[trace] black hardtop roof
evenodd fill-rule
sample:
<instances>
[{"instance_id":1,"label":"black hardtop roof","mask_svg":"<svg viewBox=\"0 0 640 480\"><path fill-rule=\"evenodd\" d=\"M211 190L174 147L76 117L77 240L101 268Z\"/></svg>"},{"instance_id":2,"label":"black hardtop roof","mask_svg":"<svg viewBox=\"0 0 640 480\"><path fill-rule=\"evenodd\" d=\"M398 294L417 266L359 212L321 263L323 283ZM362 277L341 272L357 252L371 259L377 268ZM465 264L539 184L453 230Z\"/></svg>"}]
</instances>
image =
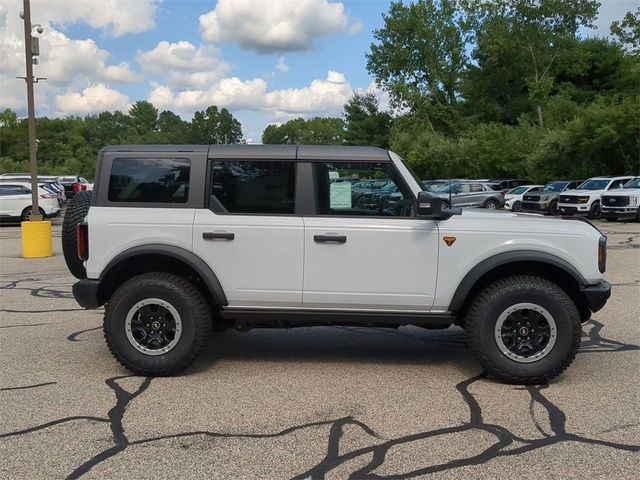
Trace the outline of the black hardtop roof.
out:
<instances>
[{"instance_id":1,"label":"black hardtop roof","mask_svg":"<svg viewBox=\"0 0 640 480\"><path fill-rule=\"evenodd\" d=\"M104 147L100 152L119 152L152 153L159 152L174 153L208 152L208 157L213 159L220 158L230 159L235 158L249 159L254 158L294 159L311 161L316 160L391 161L387 150L376 147L323 145L256 145L234 144L218 144L216 145L117 145Z\"/></svg>"}]
</instances>

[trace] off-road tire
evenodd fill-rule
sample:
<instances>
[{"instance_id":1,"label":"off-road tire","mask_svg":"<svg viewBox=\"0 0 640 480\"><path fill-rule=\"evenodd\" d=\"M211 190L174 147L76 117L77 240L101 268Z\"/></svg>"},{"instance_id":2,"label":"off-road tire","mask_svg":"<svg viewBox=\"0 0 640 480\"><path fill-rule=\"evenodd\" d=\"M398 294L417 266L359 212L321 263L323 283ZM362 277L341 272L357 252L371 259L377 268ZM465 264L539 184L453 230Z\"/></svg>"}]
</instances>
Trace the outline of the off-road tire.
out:
<instances>
[{"instance_id":1,"label":"off-road tire","mask_svg":"<svg viewBox=\"0 0 640 480\"><path fill-rule=\"evenodd\" d=\"M29 206L24 209L21 214L21 221L26 222L24 221L28 221L32 211L32 206ZM38 209L42 218L43 219L44 219L46 215L44 210L40 207L38 207Z\"/></svg>"},{"instance_id":2,"label":"off-road tire","mask_svg":"<svg viewBox=\"0 0 640 480\"><path fill-rule=\"evenodd\" d=\"M545 384L563 372L571 363L575 357L581 342L581 317L576 306L564 290L555 284L540 277L524 275L509 277L499 280L483 289L472 301L465 315L465 328L468 345L487 374L504 382L518 384ZM510 307L519 303L530 303L541 306L549 312L555 322L557 334L556 341L547 355L536 361L529 363L520 363L504 355L498 347L494 334L494 329L500 314Z\"/></svg>"},{"instance_id":3,"label":"off-road tire","mask_svg":"<svg viewBox=\"0 0 640 480\"><path fill-rule=\"evenodd\" d=\"M592 205L587 216L588 216L589 219L597 219L601 217L602 213L600 205L600 202L596 201Z\"/></svg>"},{"instance_id":4,"label":"off-road tire","mask_svg":"<svg viewBox=\"0 0 640 480\"><path fill-rule=\"evenodd\" d=\"M77 241L76 226L84 220L89 210L93 191L80 191L75 194L68 204L64 217L61 234L62 248L65 261L69 270L76 278L81 279L86 278L86 270L82 260L78 257L77 248Z\"/></svg>"},{"instance_id":5,"label":"off-road tire","mask_svg":"<svg viewBox=\"0 0 640 480\"><path fill-rule=\"evenodd\" d=\"M130 279L117 289L106 306L104 318L104 335L109 349L118 362L133 373L145 376L167 376L177 373L192 364L202 350L212 330L212 313L202 292L191 282L177 275L163 272L152 272L139 275ZM182 326L181 336L174 348L163 354L153 356L142 353L131 344L127 337L125 329L125 319L130 309L138 302L147 298L157 298L170 303L178 312L181 318Z\"/></svg>"}]
</instances>

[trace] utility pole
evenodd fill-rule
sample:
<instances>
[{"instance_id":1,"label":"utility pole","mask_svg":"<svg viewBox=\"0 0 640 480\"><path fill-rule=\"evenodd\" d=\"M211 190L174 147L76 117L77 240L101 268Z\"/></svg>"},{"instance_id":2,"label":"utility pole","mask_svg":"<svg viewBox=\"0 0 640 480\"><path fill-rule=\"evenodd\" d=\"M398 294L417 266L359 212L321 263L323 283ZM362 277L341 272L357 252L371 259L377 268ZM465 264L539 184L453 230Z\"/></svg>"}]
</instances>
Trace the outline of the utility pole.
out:
<instances>
[{"instance_id":1,"label":"utility pole","mask_svg":"<svg viewBox=\"0 0 640 480\"><path fill-rule=\"evenodd\" d=\"M31 181L32 199L32 212L29 218L30 221L41 221L43 220L39 210L38 201L37 162L37 153L35 119L34 94L34 87L33 64L38 61L36 57L39 52L39 48L34 51L33 46L32 30L30 8L30 0L23 0L23 15L24 24L26 75L25 80L27 88L28 124ZM36 43L39 47L39 41L36 38Z\"/></svg>"}]
</instances>

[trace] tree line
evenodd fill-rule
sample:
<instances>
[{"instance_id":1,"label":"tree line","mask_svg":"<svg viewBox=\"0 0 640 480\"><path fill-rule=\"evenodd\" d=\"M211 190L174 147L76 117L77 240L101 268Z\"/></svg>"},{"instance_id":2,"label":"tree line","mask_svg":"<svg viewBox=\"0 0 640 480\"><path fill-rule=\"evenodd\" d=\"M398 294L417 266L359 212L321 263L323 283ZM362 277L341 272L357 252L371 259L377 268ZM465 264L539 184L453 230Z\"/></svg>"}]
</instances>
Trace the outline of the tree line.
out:
<instances>
[{"instance_id":1,"label":"tree line","mask_svg":"<svg viewBox=\"0 0 640 480\"><path fill-rule=\"evenodd\" d=\"M93 179L98 151L106 145L125 144L203 144L240 143L243 139L241 124L227 109L210 106L204 110L195 112L191 121L184 121L176 114L167 110L161 112L148 101L138 101L125 113L118 111L83 117L53 118L42 117L37 119L38 170L40 174L69 175L79 175ZM18 119L14 111L6 108L0 115L0 172L29 172L28 128L26 119Z\"/></svg>"},{"instance_id":2,"label":"tree line","mask_svg":"<svg viewBox=\"0 0 640 480\"><path fill-rule=\"evenodd\" d=\"M422 178L481 177L526 177L539 182L558 178L579 179L595 175L640 173L640 8L611 25L609 37L588 38L582 33L594 24L600 4L594 0L417 0L410 3L392 2L367 54L367 70L390 97L389 111L382 110L374 93L356 93L348 100L340 117L297 118L281 124L268 125L261 136L264 144L324 144L369 145L396 150ZM97 151L107 144L138 143L242 143L241 125L227 109L212 106L195 114L189 123L170 111L159 112L150 102L139 101L127 112L105 112L91 117L38 118L39 164L42 173L76 173L93 177ZM0 114L0 171L26 171L28 162L27 124L8 109Z\"/></svg>"}]
</instances>

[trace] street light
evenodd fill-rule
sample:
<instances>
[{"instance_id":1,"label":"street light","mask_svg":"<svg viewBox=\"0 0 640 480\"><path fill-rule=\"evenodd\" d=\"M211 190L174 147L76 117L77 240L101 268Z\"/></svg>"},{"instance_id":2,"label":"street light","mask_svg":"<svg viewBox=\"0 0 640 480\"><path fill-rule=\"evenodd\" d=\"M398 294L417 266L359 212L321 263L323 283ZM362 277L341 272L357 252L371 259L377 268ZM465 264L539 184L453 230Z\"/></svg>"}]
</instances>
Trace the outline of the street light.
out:
<instances>
[{"instance_id":1,"label":"street light","mask_svg":"<svg viewBox=\"0 0 640 480\"><path fill-rule=\"evenodd\" d=\"M34 84L40 79L34 80L33 65L38 64L39 48L39 38L32 35L34 30L40 35L43 31L43 27L39 24L31 25L30 0L23 0L23 11L19 15L24 21L25 54L26 74L24 78L27 88L28 126L32 199L31 214L28 222L21 223L22 243L22 256L28 258L47 257L52 255L51 222L43 222L38 203L37 160L37 147L35 121L34 90Z\"/></svg>"}]
</instances>

